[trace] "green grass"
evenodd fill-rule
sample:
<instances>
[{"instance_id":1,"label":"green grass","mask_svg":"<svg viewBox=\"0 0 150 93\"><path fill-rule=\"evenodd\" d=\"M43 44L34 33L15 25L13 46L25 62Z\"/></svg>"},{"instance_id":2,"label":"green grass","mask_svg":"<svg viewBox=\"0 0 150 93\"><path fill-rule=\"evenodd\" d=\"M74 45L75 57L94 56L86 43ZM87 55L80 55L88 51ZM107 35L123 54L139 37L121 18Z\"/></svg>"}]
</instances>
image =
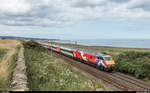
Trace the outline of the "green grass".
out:
<instances>
[{"instance_id":1,"label":"green grass","mask_svg":"<svg viewBox=\"0 0 150 93\"><path fill-rule=\"evenodd\" d=\"M7 91L11 90L11 85L13 74L14 68L16 67L16 63L18 56L18 52L20 48L20 46L17 46L16 49L15 53L14 53L8 61L5 62L8 62L4 65L8 65L8 69L7 69L6 73L3 74L7 74L7 77L2 77L2 74L0 77L0 91ZM6 50L2 53L3 55L4 57L5 55L7 50ZM5 60L4 58L3 60Z\"/></svg>"},{"instance_id":2,"label":"green grass","mask_svg":"<svg viewBox=\"0 0 150 93\"><path fill-rule=\"evenodd\" d=\"M9 50L5 49L0 49L0 63L7 52Z\"/></svg>"},{"instance_id":3,"label":"green grass","mask_svg":"<svg viewBox=\"0 0 150 93\"><path fill-rule=\"evenodd\" d=\"M83 74L83 72L74 68L73 68L62 60L55 57L51 56L50 52L46 51L48 50L40 47L36 44L32 42L27 42L29 43L24 43L25 51L26 64L27 68L28 86L30 90L41 91L78 91L87 90L85 91L92 90L100 89L105 90L111 90L107 88L106 87L103 83L102 83L99 81L94 79L87 75Z\"/></svg>"},{"instance_id":4,"label":"green grass","mask_svg":"<svg viewBox=\"0 0 150 93\"><path fill-rule=\"evenodd\" d=\"M136 77L137 78L138 78L149 81L150 79L150 49L134 48L124 48L114 47L98 46L89 46L79 45L71 44L59 43L51 42L49 43L60 45L76 48L81 49L85 49L89 51L92 51L98 53L103 53L111 55L116 63L116 69L114 70L124 73L129 74Z\"/></svg>"}]
</instances>

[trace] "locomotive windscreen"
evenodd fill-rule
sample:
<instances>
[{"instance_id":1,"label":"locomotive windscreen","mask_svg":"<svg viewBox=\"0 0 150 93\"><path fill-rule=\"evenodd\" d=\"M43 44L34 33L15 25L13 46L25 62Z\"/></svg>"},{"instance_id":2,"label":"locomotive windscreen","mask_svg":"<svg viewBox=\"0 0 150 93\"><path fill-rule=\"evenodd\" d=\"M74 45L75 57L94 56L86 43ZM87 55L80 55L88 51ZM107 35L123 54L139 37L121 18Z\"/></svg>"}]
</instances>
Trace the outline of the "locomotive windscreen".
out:
<instances>
[{"instance_id":1,"label":"locomotive windscreen","mask_svg":"<svg viewBox=\"0 0 150 93\"><path fill-rule=\"evenodd\" d=\"M112 57L104 57L104 60L112 60Z\"/></svg>"}]
</instances>

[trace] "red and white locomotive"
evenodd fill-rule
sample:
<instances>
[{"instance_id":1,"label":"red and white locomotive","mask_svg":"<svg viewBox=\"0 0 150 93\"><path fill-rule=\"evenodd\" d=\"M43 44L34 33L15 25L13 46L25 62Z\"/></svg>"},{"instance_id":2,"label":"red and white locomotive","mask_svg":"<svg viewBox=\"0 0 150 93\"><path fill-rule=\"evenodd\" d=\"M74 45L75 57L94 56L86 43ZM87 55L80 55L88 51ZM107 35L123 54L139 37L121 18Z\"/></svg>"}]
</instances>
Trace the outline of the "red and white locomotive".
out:
<instances>
[{"instance_id":1,"label":"red and white locomotive","mask_svg":"<svg viewBox=\"0 0 150 93\"><path fill-rule=\"evenodd\" d=\"M54 51L62 54L73 58L76 59L80 60L80 61L88 63L95 66L96 67L102 70L109 71L113 71L115 67L115 63L111 56L99 53L95 53L86 51L73 48L64 47L64 46L55 45L44 43L40 43L41 45L45 47Z\"/></svg>"}]
</instances>

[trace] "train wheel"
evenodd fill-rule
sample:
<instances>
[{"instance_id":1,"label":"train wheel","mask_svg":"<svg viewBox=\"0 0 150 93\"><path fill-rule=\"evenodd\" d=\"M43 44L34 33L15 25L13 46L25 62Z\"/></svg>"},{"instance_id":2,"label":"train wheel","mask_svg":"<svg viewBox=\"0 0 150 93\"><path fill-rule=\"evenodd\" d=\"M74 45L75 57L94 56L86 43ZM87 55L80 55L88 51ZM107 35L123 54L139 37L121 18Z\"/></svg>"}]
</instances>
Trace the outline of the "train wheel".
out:
<instances>
[{"instance_id":1,"label":"train wheel","mask_svg":"<svg viewBox=\"0 0 150 93\"><path fill-rule=\"evenodd\" d=\"M107 72L108 72L109 69L107 68L102 69Z\"/></svg>"},{"instance_id":2,"label":"train wheel","mask_svg":"<svg viewBox=\"0 0 150 93\"><path fill-rule=\"evenodd\" d=\"M97 66L95 63L94 65L95 69Z\"/></svg>"},{"instance_id":3,"label":"train wheel","mask_svg":"<svg viewBox=\"0 0 150 93\"><path fill-rule=\"evenodd\" d=\"M100 69L98 65L94 66L98 69Z\"/></svg>"}]
</instances>

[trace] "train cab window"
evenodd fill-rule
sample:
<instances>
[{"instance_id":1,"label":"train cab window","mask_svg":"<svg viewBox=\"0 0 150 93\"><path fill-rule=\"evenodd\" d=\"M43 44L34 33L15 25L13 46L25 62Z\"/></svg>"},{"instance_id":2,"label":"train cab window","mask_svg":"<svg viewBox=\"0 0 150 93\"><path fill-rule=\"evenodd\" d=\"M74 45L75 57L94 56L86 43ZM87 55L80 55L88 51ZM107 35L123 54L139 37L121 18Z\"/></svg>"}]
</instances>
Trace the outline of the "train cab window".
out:
<instances>
[{"instance_id":1,"label":"train cab window","mask_svg":"<svg viewBox=\"0 0 150 93\"><path fill-rule=\"evenodd\" d=\"M112 60L112 57L104 57L105 60Z\"/></svg>"},{"instance_id":2,"label":"train cab window","mask_svg":"<svg viewBox=\"0 0 150 93\"><path fill-rule=\"evenodd\" d=\"M92 56L90 56L90 59L92 59Z\"/></svg>"}]
</instances>

